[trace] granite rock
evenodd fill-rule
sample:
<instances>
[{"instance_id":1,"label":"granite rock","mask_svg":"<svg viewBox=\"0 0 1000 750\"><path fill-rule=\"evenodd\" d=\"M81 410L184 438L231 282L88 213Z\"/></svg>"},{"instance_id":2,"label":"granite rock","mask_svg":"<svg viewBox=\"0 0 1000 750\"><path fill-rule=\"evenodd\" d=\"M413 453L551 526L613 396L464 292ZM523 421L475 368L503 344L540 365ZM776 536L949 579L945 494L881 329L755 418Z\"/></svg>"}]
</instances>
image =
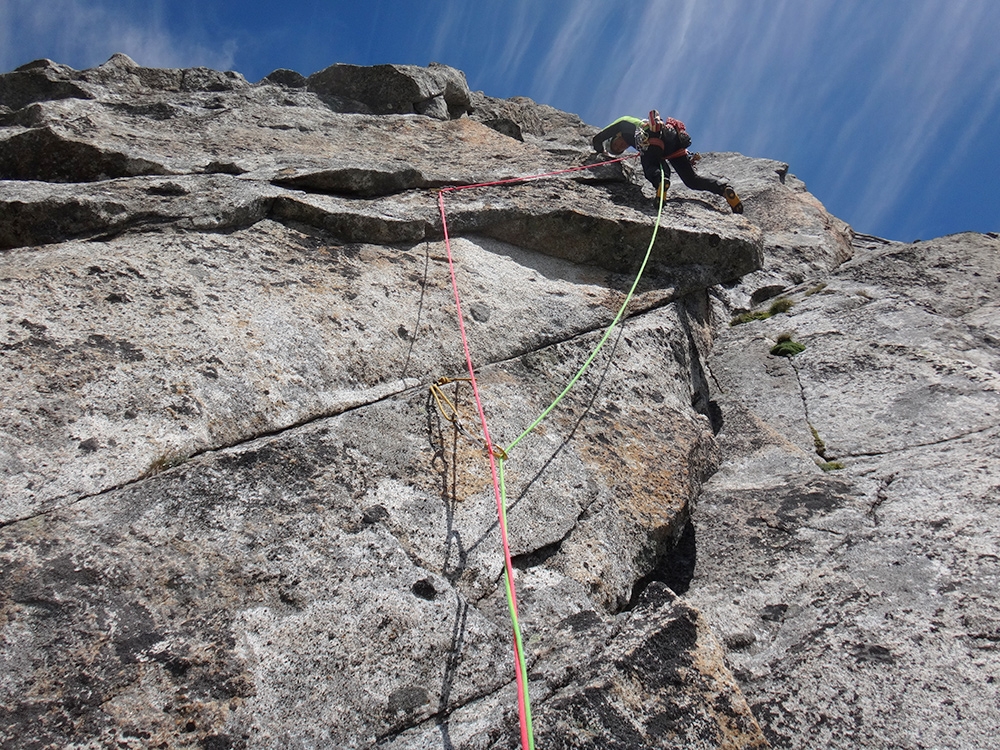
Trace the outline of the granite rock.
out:
<instances>
[{"instance_id":1,"label":"granite rock","mask_svg":"<svg viewBox=\"0 0 1000 750\"><path fill-rule=\"evenodd\" d=\"M833 271L782 293L795 304L787 312L723 329L713 348L710 368L719 385L721 466L700 495L695 517L698 562L688 595L729 649L729 662L773 747L878 747L959 748L991 746L997 721L1000 624L996 555L1000 522L1000 479L997 443L1000 408L1000 353L995 300L1000 282L1000 241L993 235L961 234L912 245L859 237L853 259ZM792 358L768 354L782 334L806 346Z\"/></svg>"},{"instance_id":2,"label":"granite rock","mask_svg":"<svg viewBox=\"0 0 1000 750\"><path fill-rule=\"evenodd\" d=\"M469 91L463 74L446 66L334 66L310 75L280 69L253 85L236 72L144 68L122 55L84 72L43 59L0 76L0 539L0 742L51 746L516 748L520 735L493 466L503 466L510 550L527 658L536 738L540 747L989 747L997 720L997 324L997 237L968 234L908 245L857 234L826 211L781 161L704 153L696 168L736 184L747 211L735 217L719 197L673 185L660 216L634 160L596 164L588 142L597 128L543 104ZM495 453L489 460L458 322L462 320ZM782 340L805 347L792 357L770 353Z\"/></svg>"},{"instance_id":3,"label":"granite rock","mask_svg":"<svg viewBox=\"0 0 1000 750\"><path fill-rule=\"evenodd\" d=\"M197 747L512 747L518 739L513 663L495 493L466 368L448 257L452 255L466 331L494 441L505 453L506 512L538 734L547 744L593 742L611 746L761 747L766 742L701 615L656 581L719 458L704 367L711 313L708 287L736 281L762 263L763 234L712 195L668 202L654 243L656 211L628 168L587 164L588 127L574 116L523 100L514 109L536 128L520 141L465 115L474 102L460 73L443 66L335 66L310 76L280 70L254 85L235 72L145 69L119 54L97 69L78 71L44 60L0 77L0 337L0 465L0 633L0 744ZM555 172L546 179L439 193L448 188ZM576 384L541 424L530 424L576 376ZM650 258L640 285L632 285L647 250Z\"/></svg>"}]
</instances>

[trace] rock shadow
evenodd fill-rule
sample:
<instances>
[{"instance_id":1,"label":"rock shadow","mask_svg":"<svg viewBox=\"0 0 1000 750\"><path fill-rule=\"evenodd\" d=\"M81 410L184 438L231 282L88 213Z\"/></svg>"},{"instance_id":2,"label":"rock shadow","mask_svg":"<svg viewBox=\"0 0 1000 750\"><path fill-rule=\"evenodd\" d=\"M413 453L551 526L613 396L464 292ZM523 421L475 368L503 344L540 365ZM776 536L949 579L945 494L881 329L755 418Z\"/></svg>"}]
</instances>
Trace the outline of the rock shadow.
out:
<instances>
[{"instance_id":1,"label":"rock shadow","mask_svg":"<svg viewBox=\"0 0 1000 750\"><path fill-rule=\"evenodd\" d=\"M675 543L661 556L653 570L634 584L628 605L624 609L629 612L638 605L644 591L654 582L665 583L676 595L683 595L688 591L693 578L697 560L696 532L693 521L689 519Z\"/></svg>"}]
</instances>

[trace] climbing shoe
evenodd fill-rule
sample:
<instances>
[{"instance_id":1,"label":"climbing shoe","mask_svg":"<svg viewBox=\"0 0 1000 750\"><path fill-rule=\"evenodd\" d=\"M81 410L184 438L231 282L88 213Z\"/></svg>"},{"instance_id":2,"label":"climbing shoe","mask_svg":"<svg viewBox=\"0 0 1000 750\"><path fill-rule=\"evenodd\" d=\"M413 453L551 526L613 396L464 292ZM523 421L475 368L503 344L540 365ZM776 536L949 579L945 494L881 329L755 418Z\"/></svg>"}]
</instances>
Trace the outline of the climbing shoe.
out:
<instances>
[{"instance_id":1,"label":"climbing shoe","mask_svg":"<svg viewBox=\"0 0 1000 750\"><path fill-rule=\"evenodd\" d=\"M670 186L670 180L664 180L662 185L656 188L655 201L658 203L666 198L666 194Z\"/></svg>"},{"instance_id":2,"label":"climbing shoe","mask_svg":"<svg viewBox=\"0 0 1000 750\"><path fill-rule=\"evenodd\" d=\"M743 204L736 192L731 186L727 186L724 191L724 196L731 208L733 213L739 214L743 214Z\"/></svg>"}]
</instances>

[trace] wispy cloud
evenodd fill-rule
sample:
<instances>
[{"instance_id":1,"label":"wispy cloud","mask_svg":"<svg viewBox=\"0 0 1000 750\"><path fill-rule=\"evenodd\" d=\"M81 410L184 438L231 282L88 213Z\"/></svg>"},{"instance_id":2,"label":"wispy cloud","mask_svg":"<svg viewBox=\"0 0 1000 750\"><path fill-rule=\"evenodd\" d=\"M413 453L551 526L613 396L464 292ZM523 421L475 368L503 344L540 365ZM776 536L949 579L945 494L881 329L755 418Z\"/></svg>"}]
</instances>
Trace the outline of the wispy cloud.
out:
<instances>
[{"instance_id":1,"label":"wispy cloud","mask_svg":"<svg viewBox=\"0 0 1000 750\"><path fill-rule=\"evenodd\" d=\"M235 41L222 41L218 47L200 43L173 33L166 26L159 1L147 3L140 14L125 14L111 4L86 0L6 0L4 11L5 42L0 51L0 67L7 70L40 57L47 57L79 68L90 67L101 63L117 52L125 53L143 65L151 67L187 67L200 65L223 70L232 68L236 49Z\"/></svg>"},{"instance_id":2,"label":"wispy cloud","mask_svg":"<svg viewBox=\"0 0 1000 750\"><path fill-rule=\"evenodd\" d=\"M1000 69L991 37L1000 19L995 5L973 1L915 6L909 12L870 19L874 24L895 29L869 60L869 77L864 83L868 92L848 119L836 152L849 154L840 175L829 184L835 194L843 195L855 222L863 226L877 226L929 196L938 168L975 143L984 144L985 128L990 127L983 113L995 110L996 82Z\"/></svg>"},{"instance_id":3,"label":"wispy cloud","mask_svg":"<svg viewBox=\"0 0 1000 750\"><path fill-rule=\"evenodd\" d=\"M544 54L532 77L532 88L543 102L553 101L560 91L568 89L578 90L583 82L600 70L601 58L599 42L600 33L613 18L617 11L615 7L602 2L581 2L572 6L571 11L565 14L565 19L552 39L544 41Z\"/></svg>"},{"instance_id":4,"label":"wispy cloud","mask_svg":"<svg viewBox=\"0 0 1000 750\"><path fill-rule=\"evenodd\" d=\"M464 0L445 0L441 2L426 2L422 7L433 28L431 49L436 60L453 64L456 59L472 60L472 64L462 66L473 87L487 87L492 95L527 95L524 86L526 71L531 69L532 63L528 60L536 54L537 38L545 29L542 19L544 6L530 0L515 0L500 2L485 0L472 4Z\"/></svg>"},{"instance_id":5,"label":"wispy cloud","mask_svg":"<svg viewBox=\"0 0 1000 750\"><path fill-rule=\"evenodd\" d=\"M497 34L497 24L503 29L502 36L503 40L501 49L491 50L494 69L498 77L512 86L516 80L523 80L524 69L538 38L541 22L538 3L531 0L521 0L517 2L510 2L506 10L501 12L501 17L489 19L495 24L491 34Z\"/></svg>"}]
</instances>

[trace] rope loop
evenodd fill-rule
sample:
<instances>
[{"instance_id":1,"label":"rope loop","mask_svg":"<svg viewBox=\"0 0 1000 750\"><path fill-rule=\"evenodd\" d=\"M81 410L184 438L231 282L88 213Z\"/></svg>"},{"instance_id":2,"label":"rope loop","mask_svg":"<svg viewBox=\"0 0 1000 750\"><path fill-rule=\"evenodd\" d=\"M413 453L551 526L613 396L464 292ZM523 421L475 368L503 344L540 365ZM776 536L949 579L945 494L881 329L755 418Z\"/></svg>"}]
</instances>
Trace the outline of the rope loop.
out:
<instances>
[{"instance_id":1,"label":"rope loop","mask_svg":"<svg viewBox=\"0 0 1000 750\"><path fill-rule=\"evenodd\" d=\"M445 376L435 381L429 388L442 415L447 421L455 423L459 414L457 408L444 392L441 390L441 386L452 383L463 382L470 382L470 378L453 378ZM444 409L445 404L451 411L450 416Z\"/></svg>"},{"instance_id":2,"label":"rope loop","mask_svg":"<svg viewBox=\"0 0 1000 750\"><path fill-rule=\"evenodd\" d=\"M452 423L457 423L458 412L454 404L440 388L441 382L439 381L432 384L429 389L434 399L439 411L444 419ZM446 405L450 413L445 410Z\"/></svg>"}]
</instances>

